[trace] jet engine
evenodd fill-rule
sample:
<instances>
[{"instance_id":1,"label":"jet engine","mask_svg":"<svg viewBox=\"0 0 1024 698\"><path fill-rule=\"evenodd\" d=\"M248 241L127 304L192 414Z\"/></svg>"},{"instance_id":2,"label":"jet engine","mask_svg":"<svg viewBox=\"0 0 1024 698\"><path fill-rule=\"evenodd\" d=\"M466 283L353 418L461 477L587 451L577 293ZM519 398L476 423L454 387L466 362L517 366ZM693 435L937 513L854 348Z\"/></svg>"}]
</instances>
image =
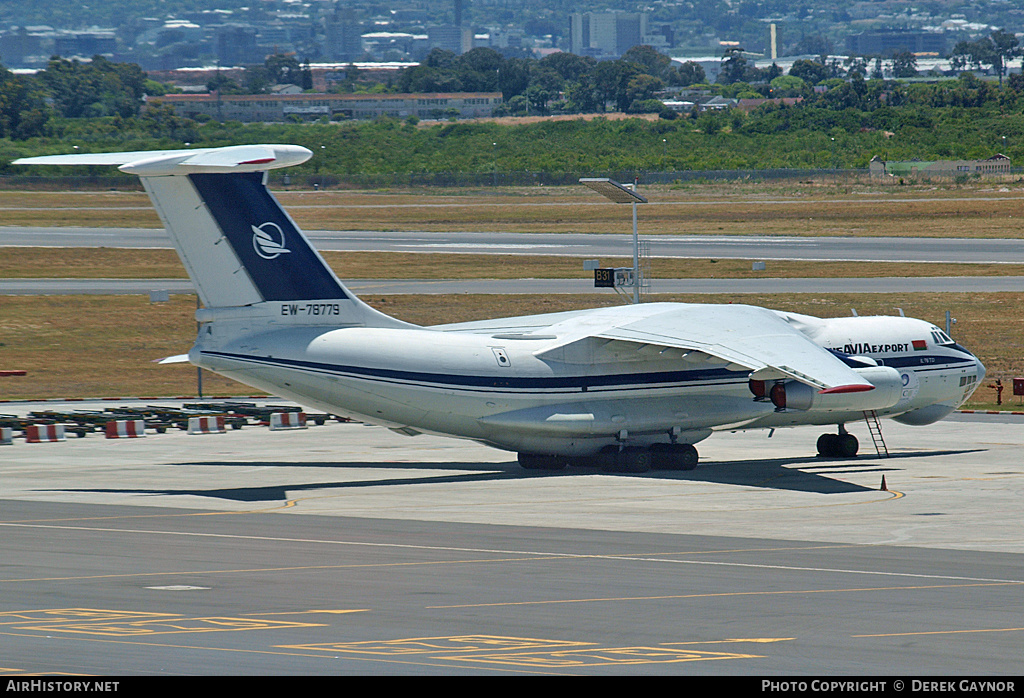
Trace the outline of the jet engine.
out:
<instances>
[{"instance_id":1,"label":"jet engine","mask_svg":"<svg viewBox=\"0 0 1024 698\"><path fill-rule=\"evenodd\" d=\"M901 397L902 385L900 373L891 367L875 366L851 369L871 384L873 388L822 391L815 387L795 380L776 381L750 380L749 387L756 400L770 400L777 410L824 411L862 411L886 409L896 404Z\"/></svg>"}]
</instances>

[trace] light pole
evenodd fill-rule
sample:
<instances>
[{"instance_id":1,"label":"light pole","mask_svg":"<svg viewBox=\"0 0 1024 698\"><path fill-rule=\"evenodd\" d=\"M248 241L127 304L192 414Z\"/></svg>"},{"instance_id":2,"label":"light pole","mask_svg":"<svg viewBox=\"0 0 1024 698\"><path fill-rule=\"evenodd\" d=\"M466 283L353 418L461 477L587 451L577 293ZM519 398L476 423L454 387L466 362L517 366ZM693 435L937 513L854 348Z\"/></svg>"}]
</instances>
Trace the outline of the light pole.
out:
<instances>
[{"instance_id":1,"label":"light pole","mask_svg":"<svg viewBox=\"0 0 1024 698\"><path fill-rule=\"evenodd\" d=\"M648 203L646 198L635 192L635 183L632 188L607 178L581 178L579 182L616 203L632 203L633 257L632 281L633 293L633 304L639 304L641 283L639 264L639 246L637 220L637 203Z\"/></svg>"}]
</instances>

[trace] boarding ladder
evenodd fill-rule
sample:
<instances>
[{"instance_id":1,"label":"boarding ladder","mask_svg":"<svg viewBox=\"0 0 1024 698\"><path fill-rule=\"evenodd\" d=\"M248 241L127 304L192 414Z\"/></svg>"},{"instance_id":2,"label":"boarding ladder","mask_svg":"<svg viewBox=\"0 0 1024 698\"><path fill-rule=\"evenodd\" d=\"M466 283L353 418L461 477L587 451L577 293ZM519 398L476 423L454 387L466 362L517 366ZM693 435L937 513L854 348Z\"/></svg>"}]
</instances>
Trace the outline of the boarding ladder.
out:
<instances>
[{"instance_id":1,"label":"boarding ladder","mask_svg":"<svg viewBox=\"0 0 1024 698\"><path fill-rule=\"evenodd\" d=\"M882 434L876 411L871 410L863 412L867 426L879 458L890 456Z\"/></svg>"}]
</instances>

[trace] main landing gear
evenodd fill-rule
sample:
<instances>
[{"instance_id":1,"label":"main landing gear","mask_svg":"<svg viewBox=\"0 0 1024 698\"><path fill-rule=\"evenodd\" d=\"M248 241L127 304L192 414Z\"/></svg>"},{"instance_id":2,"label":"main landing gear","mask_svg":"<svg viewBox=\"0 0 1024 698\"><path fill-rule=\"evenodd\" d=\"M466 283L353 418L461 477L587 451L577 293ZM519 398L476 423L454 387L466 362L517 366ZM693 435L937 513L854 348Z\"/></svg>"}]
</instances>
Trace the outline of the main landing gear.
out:
<instances>
[{"instance_id":1,"label":"main landing gear","mask_svg":"<svg viewBox=\"0 0 1024 698\"><path fill-rule=\"evenodd\" d=\"M526 470L560 470L569 465L584 467L596 467L608 472L642 473L652 469L661 470L679 470L688 471L696 468L699 456L695 447L691 444L673 443L658 443L646 448L633 446L622 448L612 445L605 448L595 456L570 457L522 453L518 453L518 462Z\"/></svg>"},{"instance_id":2,"label":"main landing gear","mask_svg":"<svg viewBox=\"0 0 1024 698\"><path fill-rule=\"evenodd\" d=\"M857 455L859 448L859 442L854 435L847 432L843 424L838 424L838 433L834 434L829 433L823 434L817 439L817 452L819 457L832 458L851 458Z\"/></svg>"}]
</instances>

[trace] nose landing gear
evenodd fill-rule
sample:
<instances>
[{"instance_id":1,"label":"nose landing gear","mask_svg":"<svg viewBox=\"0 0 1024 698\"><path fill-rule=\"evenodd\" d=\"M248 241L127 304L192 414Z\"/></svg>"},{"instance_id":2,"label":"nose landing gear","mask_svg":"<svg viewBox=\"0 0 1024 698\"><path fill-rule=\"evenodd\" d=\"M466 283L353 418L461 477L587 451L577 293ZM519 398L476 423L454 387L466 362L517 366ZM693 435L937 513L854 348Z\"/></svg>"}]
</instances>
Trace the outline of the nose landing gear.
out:
<instances>
[{"instance_id":1,"label":"nose landing gear","mask_svg":"<svg viewBox=\"0 0 1024 698\"><path fill-rule=\"evenodd\" d=\"M834 434L829 433L823 434L817 439L817 452L819 457L830 458L851 458L857 455L859 448L859 442L854 435L847 432L843 424L838 424L838 433Z\"/></svg>"}]
</instances>

